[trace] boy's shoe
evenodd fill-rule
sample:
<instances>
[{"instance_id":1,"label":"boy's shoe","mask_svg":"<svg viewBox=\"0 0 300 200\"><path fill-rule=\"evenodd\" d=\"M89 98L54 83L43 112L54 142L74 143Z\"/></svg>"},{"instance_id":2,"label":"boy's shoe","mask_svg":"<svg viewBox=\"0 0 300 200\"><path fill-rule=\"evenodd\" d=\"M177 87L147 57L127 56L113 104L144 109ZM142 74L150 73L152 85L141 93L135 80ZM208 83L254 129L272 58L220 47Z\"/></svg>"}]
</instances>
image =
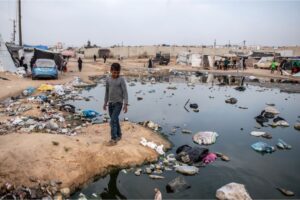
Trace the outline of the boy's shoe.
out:
<instances>
[{"instance_id":1,"label":"boy's shoe","mask_svg":"<svg viewBox=\"0 0 300 200\"><path fill-rule=\"evenodd\" d=\"M117 140L110 140L107 145L108 146L113 146L117 144Z\"/></svg>"}]
</instances>

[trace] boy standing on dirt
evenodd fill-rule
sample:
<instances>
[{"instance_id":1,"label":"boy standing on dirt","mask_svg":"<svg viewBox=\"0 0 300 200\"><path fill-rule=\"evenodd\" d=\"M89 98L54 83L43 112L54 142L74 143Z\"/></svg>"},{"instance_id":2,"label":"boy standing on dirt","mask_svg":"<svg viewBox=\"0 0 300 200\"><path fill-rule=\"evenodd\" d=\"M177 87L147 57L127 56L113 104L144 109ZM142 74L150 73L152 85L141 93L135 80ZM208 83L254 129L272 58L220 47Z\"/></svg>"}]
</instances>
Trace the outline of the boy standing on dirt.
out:
<instances>
[{"instance_id":1,"label":"boy standing on dirt","mask_svg":"<svg viewBox=\"0 0 300 200\"><path fill-rule=\"evenodd\" d=\"M103 110L107 111L107 105L108 107L109 115L111 119L110 121L111 131L111 140L109 141L109 145L116 145L119 140L121 140L122 136L119 120L119 116L123 106L123 110L125 114L127 112L128 100L128 96L126 84L124 77L120 77L120 73L121 67L119 63L113 63L111 66L111 77L108 77L106 81L105 99L104 100Z\"/></svg>"}]
</instances>

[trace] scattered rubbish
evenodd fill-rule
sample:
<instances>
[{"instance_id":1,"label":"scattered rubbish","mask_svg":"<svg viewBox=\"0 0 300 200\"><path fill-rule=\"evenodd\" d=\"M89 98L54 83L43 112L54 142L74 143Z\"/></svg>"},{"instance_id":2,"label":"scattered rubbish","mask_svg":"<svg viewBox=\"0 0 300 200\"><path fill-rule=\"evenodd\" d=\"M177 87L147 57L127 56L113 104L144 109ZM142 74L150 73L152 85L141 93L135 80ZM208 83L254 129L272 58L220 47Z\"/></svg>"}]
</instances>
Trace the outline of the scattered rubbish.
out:
<instances>
[{"instance_id":1,"label":"scattered rubbish","mask_svg":"<svg viewBox=\"0 0 300 200\"><path fill-rule=\"evenodd\" d=\"M247 89L243 86L238 86L234 88L236 89L234 90L241 91L245 91Z\"/></svg>"},{"instance_id":2,"label":"scattered rubbish","mask_svg":"<svg viewBox=\"0 0 300 200\"><path fill-rule=\"evenodd\" d=\"M40 91L44 92L48 91L52 91L54 88L54 86L47 84L44 84L40 85L41 86L37 89Z\"/></svg>"},{"instance_id":3,"label":"scattered rubbish","mask_svg":"<svg viewBox=\"0 0 300 200\"><path fill-rule=\"evenodd\" d=\"M188 99L184 106L185 109L188 113L189 111L186 107L187 104L189 103L190 99Z\"/></svg>"},{"instance_id":4,"label":"scattered rubbish","mask_svg":"<svg viewBox=\"0 0 300 200\"><path fill-rule=\"evenodd\" d=\"M266 103L266 105L273 107L276 105L273 103Z\"/></svg>"},{"instance_id":5,"label":"scattered rubbish","mask_svg":"<svg viewBox=\"0 0 300 200\"><path fill-rule=\"evenodd\" d=\"M248 109L248 107L239 106L238 108L241 109Z\"/></svg>"},{"instance_id":6,"label":"scattered rubbish","mask_svg":"<svg viewBox=\"0 0 300 200\"><path fill-rule=\"evenodd\" d=\"M147 127L155 131L157 131L161 129L161 127L157 124L151 121L145 121L143 122L139 122L139 124L145 127Z\"/></svg>"},{"instance_id":7,"label":"scattered rubbish","mask_svg":"<svg viewBox=\"0 0 300 200\"><path fill-rule=\"evenodd\" d=\"M29 96L34 93L35 89L34 87L29 87L22 92L24 96Z\"/></svg>"},{"instance_id":8,"label":"scattered rubbish","mask_svg":"<svg viewBox=\"0 0 300 200\"><path fill-rule=\"evenodd\" d=\"M82 115L87 118L91 118L89 119L94 118L100 115L99 113L93 110L82 110Z\"/></svg>"},{"instance_id":9,"label":"scattered rubbish","mask_svg":"<svg viewBox=\"0 0 300 200\"><path fill-rule=\"evenodd\" d=\"M191 134L192 132L192 131L185 129L184 129L180 132L187 134Z\"/></svg>"},{"instance_id":10,"label":"scattered rubbish","mask_svg":"<svg viewBox=\"0 0 300 200\"><path fill-rule=\"evenodd\" d=\"M152 174L148 176L152 179L164 179L165 177L158 175L152 175Z\"/></svg>"},{"instance_id":11,"label":"scattered rubbish","mask_svg":"<svg viewBox=\"0 0 300 200\"><path fill-rule=\"evenodd\" d=\"M226 161L230 161L230 158L222 153L217 152L216 154L218 158L219 157L222 159L220 160Z\"/></svg>"},{"instance_id":12,"label":"scattered rubbish","mask_svg":"<svg viewBox=\"0 0 300 200\"><path fill-rule=\"evenodd\" d=\"M271 153L275 151L275 148L274 147L263 142L257 142L251 145L251 147L256 151L263 153Z\"/></svg>"},{"instance_id":13,"label":"scattered rubbish","mask_svg":"<svg viewBox=\"0 0 300 200\"><path fill-rule=\"evenodd\" d=\"M296 123L294 126L294 127L296 130L300 130L300 123Z\"/></svg>"},{"instance_id":14,"label":"scattered rubbish","mask_svg":"<svg viewBox=\"0 0 300 200\"><path fill-rule=\"evenodd\" d=\"M143 97L137 97L137 99L138 101L143 100Z\"/></svg>"},{"instance_id":15,"label":"scattered rubbish","mask_svg":"<svg viewBox=\"0 0 300 200\"><path fill-rule=\"evenodd\" d=\"M153 89L151 90L149 90L148 93L155 93L155 90Z\"/></svg>"},{"instance_id":16,"label":"scattered rubbish","mask_svg":"<svg viewBox=\"0 0 300 200\"><path fill-rule=\"evenodd\" d=\"M167 89L172 90L176 90L178 88L175 86L168 86Z\"/></svg>"},{"instance_id":17,"label":"scattered rubbish","mask_svg":"<svg viewBox=\"0 0 300 200\"><path fill-rule=\"evenodd\" d=\"M162 200L162 195L159 189L155 188L154 190L155 194L154 200Z\"/></svg>"},{"instance_id":18,"label":"scattered rubbish","mask_svg":"<svg viewBox=\"0 0 300 200\"><path fill-rule=\"evenodd\" d=\"M268 133L260 131L252 131L250 134L253 136L259 137L263 137L267 139L271 139L272 137L272 135Z\"/></svg>"},{"instance_id":19,"label":"scattered rubbish","mask_svg":"<svg viewBox=\"0 0 300 200\"><path fill-rule=\"evenodd\" d=\"M197 113L198 111L199 113L199 109L193 109L193 111Z\"/></svg>"},{"instance_id":20,"label":"scattered rubbish","mask_svg":"<svg viewBox=\"0 0 300 200\"><path fill-rule=\"evenodd\" d=\"M208 164L213 162L217 159L217 155L213 153L208 153L202 160L202 161L204 164Z\"/></svg>"},{"instance_id":21,"label":"scattered rubbish","mask_svg":"<svg viewBox=\"0 0 300 200\"><path fill-rule=\"evenodd\" d=\"M277 147L280 149L291 149L292 148L291 145L288 144L281 139L278 139Z\"/></svg>"},{"instance_id":22,"label":"scattered rubbish","mask_svg":"<svg viewBox=\"0 0 300 200\"><path fill-rule=\"evenodd\" d=\"M142 171L142 169L138 168L140 169L138 169L134 172L136 176L140 176Z\"/></svg>"},{"instance_id":23,"label":"scattered rubbish","mask_svg":"<svg viewBox=\"0 0 300 200\"><path fill-rule=\"evenodd\" d=\"M294 192L291 191L283 188L275 188L278 190L283 194L286 196L294 196L295 195Z\"/></svg>"},{"instance_id":24,"label":"scattered rubbish","mask_svg":"<svg viewBox=\"0 0 300 200\"><path fill-rule=\"evenodd\" d=\"M183 191L190 188L191 187L187 182L183 176L179 176L169 182L166 187L167 192L170 193L182 192Z\"/></svg>"},{"instance_id":25,"label":"scattered rubbish","mask_svg":"<svg viewBox=\"0 0 300 200\"><path fill-rule=\"evenodd\" d=\"M284 119L278 116L277 117L273 119L273 123L269 125L271 125L273 127L281 126L284 127L288 127L289 126L288 122Z\"/></svg>"},{"instance_id":26,"label":"scattered rubbish","mask_svg":"<svg viewBox=\"0 0 300 200\"><path fill-rule=\"evenodd\" d=\"M164 155L165 153L163 149L163 145L158 145L153 142L150 141L149 143L145 138L142 137L140 143L141 145L146 146L154 150L160 155Z\"/></svg>"},{"instance_id":27,"label":"scattered rubbish","mask_svg":"<svg viewBox=\"0 0 300 200\"><path fill-rule=\"evenodd\" d=\"M80 193L79 196L78 200L87 200L86 196L82 193Z\"/></svg>"},{"instance_id":28,"label":"scattered rubbish","mask_svg":"<svg viewBox=\"0 0 300 200\"><path fill-rule=\"evenodd\" d=\"M75 113L75 106L74 106L70 104L63 104L65 105L61 105L59 109L60 111L64 111L72 113Z\"/></svg>"},{"instance_id":29,"label":"scattered rubbish","mask_svg":"<svg viewBox=\"0 0 300 200\"><path fill-rule=\"evenodd\" d=\"M227 103L232 104L236 104L237 103L237 99L235 98L230 98L224 101Z\"/></svg>"},{"instance_id":30,"label":"scattered rubbish","mask_svg":"<svg viewBox=\"0 0 300 200\"><path fill-rule=\"evenodd\" d=\"M203 131L205 132L200 132L196 133L193 137L193 141L196 143L200 144L200 145L204 144L205 145L213 144L215 143L218 136L219 136L216 132L208 131Z\"/></svg>"},{"instance_id":31,"label":"scattered rubbish","mask_svg":"<svg viewBox=\"0 0 300 200\"><path fill-rule=\"evenodd\" d=\"M198 107L198 104L194 103L192 103L191 105L190 103L190 108L195 109L199 108Z\"/></svg>"},{"instance_id":32,"label":"scattered rubbish","mask_svg":"<svg viewBox=\"0 0 300 200\"><path fill-rule=\"evenodd\" d=\"M184 163L189 164L197 163L202 161L205 156L209 153L209 150L206 148L195 147L191 147L188 145L183 145L179 147L178 147L176 151L176 160L177 160Z\"/></svg>"},{"instance_id":33,"label":"scattered rubbish","mask_svg":"<svg viewBox=\"0 0 300 200\"><path fill-rule=\"evenodd\" d=\"M276 108L272 106L269 106L264 109L265 112L275 114L273 115L280 114L280 113Z\"/></svg>"},{"instance_id":34,"label":"scattered rubbish","mask_svg":"<svg viewBox=\"0 0 300 200\"><path fill-rule=\"evenodd\" d=\"M133 82L129 83L129 86L133 86L137 85Z\"/></svg>"},{"instance_id":35,"label":"scattered rubbish","mask_svg":"<svg viewBox=\"0 0 300 200\"><path fill-rule=\"evenodd\" d=\"M255 117L257 123L261 125L263 127L264 127L264 123L268 122L270 120L264 116L265 111L262 111L261 114Z\"/></svg>"},{"instance_id":36,"label":"scattered rubbish","mask_svg":"<svg viewBox=\"0 0 300 200\"><path fill-rule=\"evenodd\" d=\"M177 166L175 169L176 171L185 175L194 175L198 173L199 171L199 169L197 167L193 166L183 165L185 166Z\"/></svg>"},{"instance_id":37,"label":"scattered rubbish","mask_svg":"<svg viewBox=\"0 0 300 200\"><path fill-rule=\"evenodd\" d=\"M223 186L216 191L216 198L219 200L230 200L239 199L248 200L252 200L252 199L248 193L244 185L242 184L232 182L232 183L227 184Z\"/></svg>"}]
</instances>

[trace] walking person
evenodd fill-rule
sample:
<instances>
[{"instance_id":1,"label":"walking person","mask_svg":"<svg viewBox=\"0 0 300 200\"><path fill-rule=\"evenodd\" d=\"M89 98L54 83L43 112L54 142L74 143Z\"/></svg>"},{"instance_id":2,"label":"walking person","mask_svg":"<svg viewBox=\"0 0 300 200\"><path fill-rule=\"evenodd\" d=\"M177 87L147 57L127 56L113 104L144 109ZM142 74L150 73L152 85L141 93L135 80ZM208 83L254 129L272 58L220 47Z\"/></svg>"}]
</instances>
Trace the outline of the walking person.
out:
<instances>
[{"instance_id":1,"label":"walking person","mask_svg":"<svg viewBox=\"0 0 300 200\"><path fill-rule=\"evenodd\" d=\"M82 70L82 60L79 56L78 63L78 69L80 73Z\"/></svg>"},{"instance_id":2,"label":"walking person","mask_svg":"<svg viewBox=\"0 0 300 200\"><path fill-rule=\"evenodd\" d=\"M274 59L271 64L271 73L273 74L277 67L277 63L276 63L275 59Z\"/></svg>"},{"instance_id":3,"label":"walking person","mask_svg":"<svg viewBox=\"0 0 300 200\"><path fill-rule=\"evenodd\" d=\"M127 113L128 107L127 109L128 103L128 96L126 83L124 78L120 76L121 67L119 63L113 63L111 66L110 73L111 71L111 77L108 77L106 81L106 86L103 110L106 111L108 106L109 115L111 119L110 121L111 133L111 139L108 144L108 145L113 146L111 145L116 145L119 140L121 140L122 136L119 120L119 116L123 106L123 109L124 113Z\"/></svg>"},{"instance_id":4,"label":"walking person","mask_svg":"<svg viewBox=\"0 0 300 200\"><path fill-rule=\"evenodd\" d=\"M103 56L104 62L105 64L106 62L107 56L105 55Z\"/></svg>"},{"instance_id":5,"label":"walking person","mask_svg":"<svg viewBox=\"0 0 300 200\"><path fill-rule=\"evenodd\" d=\"M97 58L95 54L94 53L93 59L94 57L94 62L96 62L96 58Z\"/></svg>"}]
</instances>

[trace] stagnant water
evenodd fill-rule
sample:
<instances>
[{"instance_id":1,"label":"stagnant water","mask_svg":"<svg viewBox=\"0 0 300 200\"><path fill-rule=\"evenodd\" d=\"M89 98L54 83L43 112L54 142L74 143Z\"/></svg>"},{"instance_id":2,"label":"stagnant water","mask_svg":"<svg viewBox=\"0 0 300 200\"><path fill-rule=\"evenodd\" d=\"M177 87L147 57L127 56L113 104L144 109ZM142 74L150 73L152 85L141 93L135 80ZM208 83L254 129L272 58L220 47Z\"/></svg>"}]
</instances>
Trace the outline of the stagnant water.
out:
<instances>
[{"instance_id":1,"label":"stagnant water","mask_svg":"<svg viewBox=\"0 0 300 200\"><path fill-rule=\"evenodd\" d=\"M120 171L115 171L105 177L101 178L74 194L71 198L77 198L81 192L88 198L96 198L93 193L102 198L113 199L152 199L154 195L154 187L159 188L164 198L169 199L179 198L184 199L210 199L215 198L216 190L227 183L235 182L244 184L252 198L268 199L285 198L275 187L287 188L295 192L294 198L300 198L300 161L299 157L300 151L300 132L294 129L293 125L299 120L300 110L300 94L280 93L279 89L266 89L255 86L248 86L245 92L236 91L233 86L213 86L206 84L197 84L193 87L188 87L186 83L171 83L178 88L174 90L165 89L171 84L167 82L143 85L137 81L136 86L128 86L130 107L127 114L121 113L120 120L127 116L130 121L137 122L147 120L151 120L161 125L162 131L175 146L167 153L175 153L178 146L185 144L196 146L192 139L192 134L184 134L178 129L174 136L170 133L175 125L194 132L203 131L216 131L219 135L216 143L207 147L213 152L222 152L230 157L230 161L226 162L218 160L201 169L196 176L185 176L186 181L191 185L190 189L177 193L167 193L166 186L168 182L180 175L174 171L166 171L162 174L166 178L161 180L152 180L145 174L136 177L132 171L126 174ZM266 103L274 103L281 114L279 115L287 120L291 126L286 128L276 127L278 128L264 127L259 130L272 133L273 139L269 140L249 135L258 126L254 118L266 107ZM93 96L92 101L77 101L72 103L78 108L85 109L93 109L103 114L102 108L104 95L104 85L100 84L96 87L81 94L85 96ZM279 137L292 146L292 150L278 150L271 154L260 154L251 149L250 145L258 141L263 141L275 146ZM198 103L200 112L196 113L189 109L189 112L183 108L188 98L191 103ZM229 96L237 98L238 102L235 106L224 102ZM137 96L143 96L143 100L137 102ZM248 109L238 109L239 106L248 107ZM156 91L153 93L148 93L151 89ZM135 93L142 90L140 94Z\"/></svg>"}]
</instances>

